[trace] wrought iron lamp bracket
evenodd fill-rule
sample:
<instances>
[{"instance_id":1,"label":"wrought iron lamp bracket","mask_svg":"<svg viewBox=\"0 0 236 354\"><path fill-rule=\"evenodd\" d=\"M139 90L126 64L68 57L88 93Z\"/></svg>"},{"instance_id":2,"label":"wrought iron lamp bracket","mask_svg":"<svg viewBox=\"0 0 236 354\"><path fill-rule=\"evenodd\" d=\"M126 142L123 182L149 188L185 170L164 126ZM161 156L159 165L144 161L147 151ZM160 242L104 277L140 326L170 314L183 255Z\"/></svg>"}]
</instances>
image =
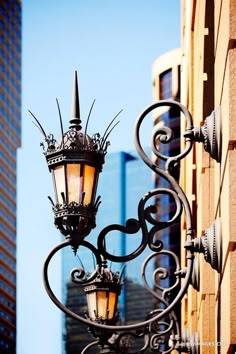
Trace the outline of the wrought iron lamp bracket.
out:
<instances>
[{"instance_id":1,"label":"wrought iron lamp bracket","mask_svg":"<svg viewBox=\"0 0 236 354\"><path fill-rule=\"evenodd\" d=\"M95 216L90 223L90 215L85 208L89 226L81 237L78 237L79 231L78 225L71 225L67 221L68 215L73 214L65 203L66 210L55 209L56 224L66 237L66 241L53 249L46 259L44 266L44 285L49 296L59 309L71 317L93 328L94 332L101 333L96 336L97 340L86 347L82 353L86 352L94 345L102 345L101 353L111 353L116 352L129 353L128 349L122 349L121 339L127 335L144 337L144 346L137 352L144 353L149 347L153 352L168 353L160 349L161 336L171 335L174 343L170 345L169 351L175 348L180 351L188 348L187 341L181 342L178 322L174 312L175 305L180 302L191 283L195 288L199 289L199 272L197 263L194 259L194 252L204 253L205 260L210 263L214 269L220 271L221 263L220 239L217 223L210 227L203 238L194 238L191 209L187 197L177 181L172 174L172 167L186 157L191 150L194 141L203 142L205 148L213 158L220 162L221 143L220 118L219 113L213 112L211 116L206 119L203 127L194 128L191 115L187 109L178 102L166 100L158 102L148 107L137 119L135 130L135 143L136 149L142 159L151 170L169 183L170 188L158 188L147 193L140 201L138 208L138 219L128 219L125 225L109 225L100 232L97 241L97 248L84 239L95 225ZM72 275L72 280L83 285L95 280L100 275L104 258L116 262L126 262L137 258L148 246L153 253L145 260L141 270L142 278L144 285L152 296L162 304L162 308L154 311L141 322L130 325L114 325L105 321L101 323L81 316L73 312L61 303L54 294L50 286L48 276L48 267L52 258L58 251L70 245L76 253L78 247L85 246L95 255L97 266L91 275L87 276L80 270L73 270ZM140 142L140 127L146 115L160 106L167 106L171 108L178 108L184 115L186 119L185 146L184 150L176 156L165 156L158 150L158 142L167 143L173 139L173 131L167 127L157 127L152 137L152 150L156 157L165 161L165 169L154 163L145 153ZM184 210L186 225L186 269L181 271L178 258L173 252L163 249L163 244L161 240L155 240L155 233L175 223ZM167 289L162 288L154 279L154 290L147 283L145 276L145 269L148 262L159 255L164 255L173 258L176 264L175 283ZM127 235L141 232L141 242L137 249L127 255L121 256L116 256L107 252L105 239L108 233L118 230ZM153 216L156 212L154 205L146 206L147 201L159 194L167 194L175 201L175 213L168 221L159 222ZM161 268L154 270L154 277L164 278L168 276L168 270ZM75 115L70 128L80 130L80 122L79 115ZM98 205L94 203L92 212L92 216L96 214ZM174 299L170 301L170 294L177 290ZM76 210L82 206L72 205ZM109 342L113 334L114 343ZM160 333L158 326L165 329ZM199 352L190 351L189 353L194 354ZM183 281L179 282L182 276ZM67 222L65 227L63 222Z\"/></svg>"}]
</instances>

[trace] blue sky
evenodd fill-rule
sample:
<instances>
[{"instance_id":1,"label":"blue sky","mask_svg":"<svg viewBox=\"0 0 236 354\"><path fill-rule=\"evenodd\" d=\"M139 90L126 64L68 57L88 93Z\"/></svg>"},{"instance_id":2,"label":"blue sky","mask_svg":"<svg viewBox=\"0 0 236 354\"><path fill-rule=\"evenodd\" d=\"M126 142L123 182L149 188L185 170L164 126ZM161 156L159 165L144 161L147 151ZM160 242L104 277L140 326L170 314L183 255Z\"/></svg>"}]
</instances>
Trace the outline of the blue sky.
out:
<instances>
[{"instance_id":1,"label":"blue sky","mask_svg":"<svg viewBox=\"0 0 236 354\"><path fill-rule=\"evenodd\" d=\"M47 132L53 132L59 136L59 123L56 102L57 97L60 103L65 129L70 118L72 87L74 71L78 71L81 113L84 123L94 97L96 101L90 121L89 133L103 132L106 126L119 110L123 109L120 119L120 123L111 135L110 152L122 150L128 151L134 149L133 140L133 128L135 120L144 108L152 102L152 80L151 73L153 61L160 55L180 46L180 19L179 0L64 0L43 0L39 1L23 0L23 35L22 98L22 146L18 153L18 250L17 254L18 316L17 321L18 347L17 354L57 354L61 352L61 313L46 295L42 280L42 265L51 248L60 242L60 235L54 228L51 208L46 196L53 195L51 179L39 144L42 140L42 136L32 123L28 110L32 111L40 121ZM60 260L58 256L52 266L51 280L56 291L60 295ZM148 145L150 132L144 136L148 139L143 145ZM151 120L146 127L151 127Z\"/></svg>"}]
</instances>

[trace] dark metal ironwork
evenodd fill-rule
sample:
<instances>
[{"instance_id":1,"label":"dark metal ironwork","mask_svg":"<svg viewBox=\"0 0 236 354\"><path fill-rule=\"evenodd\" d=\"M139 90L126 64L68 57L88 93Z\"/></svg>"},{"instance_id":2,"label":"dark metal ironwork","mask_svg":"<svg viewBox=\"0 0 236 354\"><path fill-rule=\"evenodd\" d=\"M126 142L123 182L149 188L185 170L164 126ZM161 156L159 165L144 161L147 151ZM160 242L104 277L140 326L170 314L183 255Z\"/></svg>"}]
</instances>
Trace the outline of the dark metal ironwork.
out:
<instances>
[{"instance_id":1,"label":"dark metal ironwork","mask_svg":"<svg viewBox=\"0 0 236 354\"><path fill-rule=\"evenodd\" d=\"M195 239L190 206L187 197L177 181L172 174L172 167L179 163L191 150L194 141L204 141L207 146L206 128L194 129L191 115L182 104L172 101L160 101L147 107L137 120L135 130L135 147L141 158L152 171L168 182L171 188L156 188L142 197L138 205L138 219L128 219L125 225L112 224L103 229L98 236L97 245L93 245L84 239L85 237L95 225L95 216L99 202L87 206L68 203L64 195L64 203L53 206L55 217L55 224L66 237L65 241L52 250L45 261L43 275L45 288L50 298L64 313L88 326L96 339L83 350L82 354L89 353L89 349L96 345L100 346L100 353L144 353L148 350L154 353L168 353L175 348L179 352L188 350L186 343L182 341L179 325L175 313L175 307L185 295L190 284L199 289L199 275L197 266L194 260L194 252L203 252L207 261L213 258L214 268L219 271L216 248L219 249L219 243L214 236L213 246L208 247L210 241L208 232L205 238ZM98 279L108 280L104 278L104 260L109 260L113 262L129 262L136 258L148 247L151 253L146 259L142 266L141 272L143 284L147 290L161 306L147 315L146 319L132 325L116 325L117 317L110 321L82 317L65 306L59 301L50 286L48 276L48 266L55 253L67 246L71 246L76 251L79 246L87 247L94 255L96 260L96 268L89 274L80 269L73 270L71 275L73 281L84 286L88 290L91 285L97 286ZM107 133L104 134L105 138L101 139L99 135L92 139L80 132L79 102L76 102L75 116L71 121L70 131L63 135L58 147L53 136L44 134L47 145L45 152L49 167L55 166L62 161L74 160L98 166L100 172L107 146L104 145L107 138ZM163 106L179 109L186 118L186 130L184 134L185 146L182 152L175 156L168 156L161 154L158 148L161 143L169 143L173 138L173 131L167 126L155 127L152 139L152 150L157 158L165 161L165 168L163 169L149 158L143 150L140 140L140 127L145 117L154 110ZM181 270L178 258L173 252L164 249L162 241L155 238L157 232L177 222L184 211L186 228L186 268ZM139 246L129 254L122 256L117 256L108 252L106 248L106 238L114 231L120 231L128 237L132 234L141 233L141 240ZM162 267L155 269L153 276L153 286L148 285L146 271L149 262L158 257L170 257L175 265L174 283L167 287L160 286L160 280L169 277L169 270ZM168 221L158 221L157 215L158 211L155 205L148 205L152 197L165 194L170 196L175 204L175 213ZM137 351L132 350L132 338L143 338L143 346ZM121 284L121 273L110 277L110 282ZM217 156L219 161L220 141L214 138L218 145ZM207 127L211 118L207 118ZM82 224L85 217L86 223Z\"/></svg>"},{"instance_id":2,"label":"dark metal ironwork","mask_svg":"<svg viewBox=\"0 0 236 354\"><path fill-rule=\"evenodd\" d=\"M202 142L204 147L205 151L209 153L212 158L219 162L221 161L221 142L222 138L221 133L221 114L220 107L219 107L211 113L211 115L207 117L206 118L203 125L192 130L194 138L195 141Z\"/></svg>"},{"instance_id":3,"label":"dark metal ironwork","mask_svg":"<svg viewBox=\"0 0 236 354\"><path fill-rule=\"evenodd\" d=\"M203 253L205 259L211 266L214 269L219 273L221 272L222 263L221 230L221 222L220 218L215 220L214 220L212 224L206 229L203 237L196 238L191 242L186 242L185 247L190 248L195 251L193 252Z\"/></svg>"}]
</instances>

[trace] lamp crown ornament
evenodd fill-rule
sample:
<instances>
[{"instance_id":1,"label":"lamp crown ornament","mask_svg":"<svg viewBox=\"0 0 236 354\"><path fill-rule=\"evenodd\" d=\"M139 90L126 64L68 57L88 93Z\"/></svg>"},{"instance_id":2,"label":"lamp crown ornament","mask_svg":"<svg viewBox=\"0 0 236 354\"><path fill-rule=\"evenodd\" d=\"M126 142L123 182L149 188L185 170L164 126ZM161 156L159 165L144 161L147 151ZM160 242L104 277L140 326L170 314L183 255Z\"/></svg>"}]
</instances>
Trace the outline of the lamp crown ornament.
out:
<instances>
[{"instance_id":1,"label":"lamp crown ornament","mask_svg":"<svg viewBox=\"0 0 236 354\"><path fill-rule=\"evenodd\" d=\"M43 142L41 145L42 146L49 166L60 162L61 161L54 158L54 154L61 150L66 153L68 151L74 154L81 152L81 153L90 153L94 152L101 155L101 162L104 163L104 157L107 152L107 149L110 144L111 143L107 140L109 135L106 130L103 136L98 133L93 134L91 138L87 133L88 124L91 112L95 102L95 99L92 105L90 111L86 124L85 130L83 133L81 124L80 111L79 96L78 83L77 72L75 72L74 86L72 100L72 112L71 116L69 130L66 132L64 132L61 114L59 105L57 100L58 109L59 113L61 130L61 138L57 141L52 133L47 135L38 120L36 120L42 133L44 134L46 145L47 143L46 149Z\"/></svg>"}]
</instances>

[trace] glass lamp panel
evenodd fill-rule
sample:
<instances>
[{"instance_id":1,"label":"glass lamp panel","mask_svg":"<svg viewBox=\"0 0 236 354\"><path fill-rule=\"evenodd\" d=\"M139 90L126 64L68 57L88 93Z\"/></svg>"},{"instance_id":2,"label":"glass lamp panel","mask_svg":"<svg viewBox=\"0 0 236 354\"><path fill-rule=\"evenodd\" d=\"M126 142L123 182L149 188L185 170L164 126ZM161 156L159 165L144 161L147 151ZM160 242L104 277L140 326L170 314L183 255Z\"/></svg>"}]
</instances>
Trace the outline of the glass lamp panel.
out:
<instances>
[{"instance_id":1,"label":"glass lamp panel","mask_svg":"<svg viewBox=\"0 0 236 354\"><path fill-rule=\"evenodd\" d=\"M65 187L65 169L64 165L59 165L61 166L57 166L53 169L55 186L55 196L58 204L63 204L63 200L61 194L63 192L66 198Z\"/></svg>"},{"instance_id":2,"label":"glass lamp panel","mask_svg":"<svg viewBox=\"0 0 236 354\"><path fill-rule=\"evenodd\" d=\"M98 317L105 319L107 319L107 315L108 301L108 292L106 291L97 291L97 305Z\"/></svg>"},{"instance_id":3,"label":"glass lamp panel","mask_svg":"<svg viewBox=\"0 0 236 354\"><path fill-rule=\"evenodd\" d=\"M77 163L73 163L71 164L67 164L66 169L67 167L67 180L68 198L68 202L75 202L79 203L80 202L82 189L81 165Z\"/></svg>"},{"instance_id":4,"label":"glass lamp panel","mask_svg":"<svg viewBox=\"0 0 236 354\"><path fill-rule=\"evenodd\" d=\"M97 307L96 300L96 292L94 291L95 292L91 292L87 293L86 298L87 296L87 301L89 317L90 319L95 320L96 316Z\"/></svg>"},{"instance_id":5,"label":"glass lamp panel","mask_svg":"<svg viewBox=\"0 0 236 354\"><path fill-rule=\"evenodd\" d=\"M116 309L117 294L114 292L109 292L109 296L108 311L108 319L112 319L114 317Z\"/></svg>"},{"instance_id":6,"label":"glass lamp panel","mask_svg":"<svg viewBox=\"0 0 236 354\"><path fill-rule=\"evenodd\" d=\"M83 190L85 193L84 201L84 205L87 205L93 201L92 198L94 197L93 195L94 185L96 182L95 178L96 174L96 168L88 165L85 165L84 167L84 171L83 176L84 174L83 185Z\"/></svg>"}]
</instances>

